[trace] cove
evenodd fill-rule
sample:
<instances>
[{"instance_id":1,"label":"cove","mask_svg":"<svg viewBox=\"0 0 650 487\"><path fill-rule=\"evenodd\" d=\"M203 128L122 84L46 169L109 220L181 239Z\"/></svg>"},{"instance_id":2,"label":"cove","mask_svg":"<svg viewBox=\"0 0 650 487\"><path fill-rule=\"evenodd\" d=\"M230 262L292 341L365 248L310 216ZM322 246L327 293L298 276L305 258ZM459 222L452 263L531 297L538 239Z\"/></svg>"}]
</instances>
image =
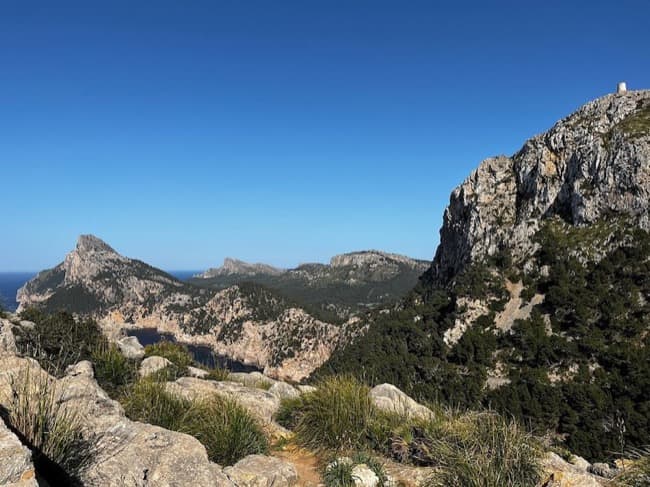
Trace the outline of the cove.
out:
<instances>
[{"instance_id":1,"label":"cove","mask_svg":"<svg viewBox=\"0 0 650 487\"><path fill-rule=\"evenodd\" d=\"M263 371L254 365L245 364L241 362L222 355L215 354L211 347L203 345L197 345L180 342L179 343L187 347L196 362L207 367L219 367L227 369L233 372L246 372ZM140 328L136 329L131 329L126 331L126 335L136 337L143 346L151 345L163 341L167 341L176 342L175 338L172 334L159 332L154 328Z\"/></svg>"}]
</instances>

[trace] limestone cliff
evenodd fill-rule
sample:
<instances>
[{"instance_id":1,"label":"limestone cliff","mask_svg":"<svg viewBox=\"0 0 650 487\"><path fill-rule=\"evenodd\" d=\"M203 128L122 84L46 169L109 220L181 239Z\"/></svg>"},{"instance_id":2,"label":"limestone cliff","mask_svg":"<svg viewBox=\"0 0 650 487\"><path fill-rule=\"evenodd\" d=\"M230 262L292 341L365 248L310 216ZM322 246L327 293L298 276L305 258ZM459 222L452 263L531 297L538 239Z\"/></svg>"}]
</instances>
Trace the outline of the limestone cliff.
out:
<instances>
[{"instance_id":1,"label":"limestone cliff","mask_svg":"<svg viewBox=\"0 0 650 487\"><path fill-rule=\"evenodd\" d=\"M485 160L451 195L440 234L440 242L431 270L432 277L439 283L448 283L469 263L508 250L517 263L524 263L534 248L533 237L543 221L555 216L574 226L587 226L611 215L623 215L630 218L643 229L650 228L650 91L635 91L605 96L588 103L571 115L557 122L550 130L531 139L512 157L501 156Z\"/></svg>"}]
</instances>

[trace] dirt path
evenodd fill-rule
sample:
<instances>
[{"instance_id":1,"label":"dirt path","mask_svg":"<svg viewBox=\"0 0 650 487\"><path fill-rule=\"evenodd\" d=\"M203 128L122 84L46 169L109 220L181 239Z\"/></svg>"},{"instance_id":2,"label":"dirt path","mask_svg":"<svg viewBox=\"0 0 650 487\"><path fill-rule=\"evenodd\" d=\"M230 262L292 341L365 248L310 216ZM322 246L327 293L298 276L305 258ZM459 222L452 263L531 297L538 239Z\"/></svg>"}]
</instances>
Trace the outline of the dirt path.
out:
<instances>
[{"instance_id":1,"label":"dirt path","mask_svg":"<svg viewBox=\"0 0 650 487\"><path fill-rule=\"evenodd\" d=\"M298 473L298 481L297 486L302 487L317 487L323 485L318 466L318 460L314 454L308 451L289 444L284 450L273 451L272 455L292 463L295 467Z\"/></svg>"}]
</instances>

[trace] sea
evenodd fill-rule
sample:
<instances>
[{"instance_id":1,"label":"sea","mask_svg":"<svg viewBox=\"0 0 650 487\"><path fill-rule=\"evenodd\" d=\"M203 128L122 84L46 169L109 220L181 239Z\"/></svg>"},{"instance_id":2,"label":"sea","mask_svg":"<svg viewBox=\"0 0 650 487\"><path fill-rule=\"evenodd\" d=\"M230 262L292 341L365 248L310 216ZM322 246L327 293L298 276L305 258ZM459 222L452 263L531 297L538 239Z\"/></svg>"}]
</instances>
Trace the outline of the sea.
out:
<instances>
[{"instance_id":1,"label":"sea","mask_svg":"<svg viewBox=\"0 0 650 487\"><path fill-rule=\"evenodd\" d=\"M36 272L0 272L0 306L5 310L14 312L17 308L18 304L16 301L16 296L18 289L22 287L25 283L36 275ZM203 271L198 270L176 270L167 272L178 279L184 281Z\"/></svg>"}]
</instances>

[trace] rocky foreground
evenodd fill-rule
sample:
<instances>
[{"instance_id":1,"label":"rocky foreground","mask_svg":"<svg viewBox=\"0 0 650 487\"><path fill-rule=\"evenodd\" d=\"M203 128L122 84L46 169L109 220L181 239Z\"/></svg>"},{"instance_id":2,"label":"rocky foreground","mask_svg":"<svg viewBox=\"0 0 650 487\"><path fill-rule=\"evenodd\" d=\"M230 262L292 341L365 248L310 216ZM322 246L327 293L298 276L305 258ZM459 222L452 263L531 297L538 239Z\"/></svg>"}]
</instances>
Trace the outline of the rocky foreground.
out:
<instances>
[{"instance_id":1,"label":"rocky foreground","mask_svg":"<svg viewBox=\"0 0 650 487\"><path fill-rule=\"evenodd\" d=\"M64 376L58 379L46 373L34 359L18 355L13 328L30 324L2 319L0 323L0 405L5 408L13 407L23 394L31 394L20 386L27 375L32 378L32 383L47 384L63 409L71 411L82 419L84 436L93 445L94 455L78 480L84 485L119 486L225 486L254 487L313 486L322 484L319 471L313 463L305 467L305 459L314 455L295 455L279 449L270 455L249 455L232 465L224 467L210 461L203 445L191 436L152 425L132 421L126 417L122 406L101 389L94 377L93 363L83 361L69 367ZM266 377L259 373L246 374L232 374L229 381L206 380L196 377L184 377L166 383L167 390L178 396L191 398L223 395L236 400L262 423L269 435L275 438L290 438L292 434L274 421L282 399L293 398L312 391L313 387L292 385ZM0 485L25 486L43 485L32 462L30 450L0 419ZM547 479L543 485L557 487L606 485L606 479L592 473L596 469L578 457L570 464L550 452L544 461ZM427 418L435 414L388 383L370 390L370 397L377 408L409 417ZM390 485L425 486L435 469L396 464L386 459ZM358 465L356 485L369 487L380 485L377 477L366 466ZM166 364L159 356L142 361L140 375L152 374Z\"/></svg>"}]
</instances>

